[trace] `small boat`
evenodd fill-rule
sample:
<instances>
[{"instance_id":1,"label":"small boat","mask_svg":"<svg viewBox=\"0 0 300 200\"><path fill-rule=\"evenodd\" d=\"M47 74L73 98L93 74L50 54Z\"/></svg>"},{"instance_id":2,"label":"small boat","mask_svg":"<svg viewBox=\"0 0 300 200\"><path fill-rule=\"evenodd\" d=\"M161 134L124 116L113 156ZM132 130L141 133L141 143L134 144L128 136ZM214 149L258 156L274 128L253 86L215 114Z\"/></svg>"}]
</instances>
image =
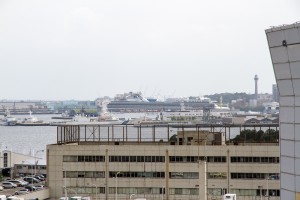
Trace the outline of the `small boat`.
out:
<instances>
[{"instance_id":1,"label":"small boat","mask_svg":"<svg viewBox=\"0 0 300 200\"><path fill-rule=\"evenodd\" d=\"M53 119L61 119L70 120L74 118L72 117L67 113L69 112L65 112L60 115L62 116L55 116L50 118Z\"/></svg>"},{"instance_id":2,"label":"small boat","mask_svg":"<svg viewBox=\"0 0 300 200\"><path fill-rule=\"evenodd\" d=\"M24 119L20 124L42 124L43 122L43 120L39 120L37 117L33 116L31 110L29 113L29 116L25 118Z\"/></svg>"},{"instance_id":3,"label":"small boat","mask_svg":"<svg viewBox=\"0 0 300 200\"><path fill-rule=\"evenodd\" d=\"M15 117L11 116L9 110L6 110L5 115L4 113L4 117L0 122L1 124L7 126L13 126L17 124L17 119Z\"/></svg>"}]
</instances>

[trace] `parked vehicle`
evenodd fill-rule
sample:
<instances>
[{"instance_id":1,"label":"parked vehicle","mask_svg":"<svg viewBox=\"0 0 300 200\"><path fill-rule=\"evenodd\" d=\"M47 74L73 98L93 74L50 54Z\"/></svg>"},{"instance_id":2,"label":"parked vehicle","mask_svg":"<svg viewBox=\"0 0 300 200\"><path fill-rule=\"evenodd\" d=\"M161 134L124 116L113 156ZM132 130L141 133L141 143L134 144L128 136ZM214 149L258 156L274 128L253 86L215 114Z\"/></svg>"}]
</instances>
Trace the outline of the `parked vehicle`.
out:
<instances>
[{"instance_id":1,"label":"parked vehicle","mask_svg":"<svg viewBox=\"0 0 300 200\"><path fill-rule=\"evenodd\" d=\"M0 200L6 200L6 195L0 195Z\"/></svg>"},{"instance_id":2,"label":"parked vehicle","mask_svg":"<svg viewBox=\"0 0 300 200\"><path fill-rule=\"evenodd\" d=\"M15 196L10 196L6 198L8 199L6 200L24 200L24 198L22 198Z\"/></svg>"},{"instance_id":3,"label":"parked vehicle","mask_svg":"<svg viewBox=\"0 0 300 200\"><path fill-rule=\"evenodd\" d=\"M28 185L23 187L27 189L30 191L36 191L37 190L35 186L31 185Z\"/></svg>"},{"instance_id":4,"label":"parked vehicle","mask_svg":"<svg viewBox=\"0 0 300 200\"><path fill-rule=\"evenodd\" d=\"M23 189L21 189L17 191L15 191L15 195L26 194L30 193L29 192L29 190L25 188Z\"/></svg>"},{"instance_id":5,"label":"parked vehicle","mask_svg":"<svg viewBox=\"0 0 300 200\"><path fill-rule=\"evenodd\" d=\"M28 181L20 180L23 184L23 186L30 184L27 182Z\"/></svg>"},{"instance_id":6,"label":"parked vehicle","mask_svg":"<svg viewBox=\"0 0 300 200\"><path fill-rule=\"evenodd\" d=\"M227 194L223 195L223 200L237 200L236 195L237 194Z\"/></svg>"},{"instance_id":7,"label":"parked vehicle","mask_svg":"<svg viewBox=\"0 0 300 200\"><path fill-rule=\"evenodd\" d=\"M41 181L33 177L24 177L23 180L27 182L32 184L33 183L38 183Z\"/></svg>"},{"instance_id":8,"label":"parked vehicle","mask_svg":"<svg viewBox=\"0 0 300 200\"><path fill-rule=\"evenodd\" d=\"M39 179L37 180L44 181L46 179L44 178L43 177L39 175L35 175L34 178Z\"/></svg>"},{"instance_id":9,"label":"parked vehicle","mask_svg":"<svg viewBox=\"0 0 300 200\"><path fill-rule=\"evenodd\" d=\"M18 180L9 180L6 182L10 182L15 184L19 187L25 186L25 185L22 181Z\"/></svg>"},{"instance_id":10,"label":"parked vehicle","mask_svg":"<svg viewBox=\"0 0 300 200\"><path fill-rule=\"evenodd\" d=\"M4 187L5 189L8 188L15 188L18 186L16 184L6 181L7 182L2 182L3 189Z\"/></svg>"},{"instance_id":11,"label":"parked vehicle","mask_svg":"<svg viewBox=\"0 0 300 200\"><path fill-rule=\"evenodd\" d=\"M4 187L3 189L3 186L0 186L0 191L3 191ZM1 200L1 199L0 198L0 200Z\"/></svg>"},{"instance_id":12,"label":"parked vehicle","mask_svg":"<svg viewBox=\"0 0 300 200\"><path fill-rule=\"evenodd\" d=\"M44 185L35 185L34 188L35 186L36 190L40 190L44 189Z\"/></svg>"}]
</instances>

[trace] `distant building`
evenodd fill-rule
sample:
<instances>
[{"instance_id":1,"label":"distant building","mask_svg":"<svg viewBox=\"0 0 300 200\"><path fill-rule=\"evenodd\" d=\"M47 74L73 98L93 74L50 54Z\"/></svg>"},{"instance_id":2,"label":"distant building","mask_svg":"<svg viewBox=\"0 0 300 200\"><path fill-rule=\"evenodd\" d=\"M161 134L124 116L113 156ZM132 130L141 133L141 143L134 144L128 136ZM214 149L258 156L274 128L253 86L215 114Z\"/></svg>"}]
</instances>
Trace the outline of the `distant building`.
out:
<instances>
[{"instance_id":1,"label":"distant building","mask_svg":"<svg viewBox=\"0 0 300 200\"><path fill-rule=\"evenodd\" d=\"M35 170L35 172L39 171L41 165L45 166L46 164L45 160L44 160L39 157L35 157L35 156L18 153L12 151L6 150L2 150L4 151L0 151L0 170L4 170L8 173L6 175L12 178L16 176L16 175L19 176L19 168L15 168L15 165L20 165L27 166L27 169L29 165L30 166L29 169L33 169L35 161L37 161L37 166ZM25 169L21 172L28 174L28 173L32 174L34 172L30 172L24 171ZM43 173L47 172L45 171L47 170L43 170ZM17 169L17 172L14 170Z\"/></svg>"},{"instance_id":2,"label":"distant building","mask_svg":"<svg viewBox=\"0 0 300 200\"><path fill-rule=\"evenodd\" d=\"M278 102L279 102L279 94L277 84L273 84L272 87L272 93L273 101Z\"/></svg>"},{"instance_id":3,"label":"distant building","mask_svg":"<svg viewBox=\"0 0 300 200\"><path fill-rule=\"evenodd\" d=\"M251 107L255 107L259 104L257 104L257 99L250 99L249 102L249 106Z\"/></svg>"}]
</instances>

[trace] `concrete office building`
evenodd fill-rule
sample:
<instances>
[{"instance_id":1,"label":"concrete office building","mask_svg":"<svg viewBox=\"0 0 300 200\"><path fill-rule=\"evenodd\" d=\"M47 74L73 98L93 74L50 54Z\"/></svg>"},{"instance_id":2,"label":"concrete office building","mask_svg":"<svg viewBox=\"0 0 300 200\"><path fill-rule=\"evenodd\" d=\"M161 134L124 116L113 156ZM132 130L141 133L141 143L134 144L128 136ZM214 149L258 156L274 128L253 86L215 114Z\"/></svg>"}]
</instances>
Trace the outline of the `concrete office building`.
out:
<instances>
[{"instance_id":1,"label":"concrete office building","mask_svg":"<svg viewBox=\"0 0 300 200\"><path fill-rule=\"evenodd\" d=\"M130 199L131 194L135 197L144 197L151 200L158 199L172 200L177 199L199 200L220 198L222 193L235 193L239 196L238 200L250 200L263 198L273 200L280 198L279 183L279 147L277 139L272 138L277 131L278 125L274 124L256 124L258 125L238 126L186 126L182 125L176 126L161 126L149 125L143 126L125 125L98 125L58 126L57 131L57 144L47 145L47 174L51 200L64 196L89 196L93 199L117 199L121 200ZM262 130L266 132L264 142L256 142L245 137L235 142L228 140L242 131L249 130L256 130L254 135L263 137Z\"/></svg>"},{"instance_id":2,"label":"concrete office building","mask_svg":"<svg viewBox=\"0 0 300 200\"><path fill-rule=\"evenodd\" d=\"M268 42L277 84L280 96L280 135L281 179L281 199L286 200L300 199L300 23L294 23L294 24L275 27L266 30L266 33Z\"/></svg>"}]
</instances>

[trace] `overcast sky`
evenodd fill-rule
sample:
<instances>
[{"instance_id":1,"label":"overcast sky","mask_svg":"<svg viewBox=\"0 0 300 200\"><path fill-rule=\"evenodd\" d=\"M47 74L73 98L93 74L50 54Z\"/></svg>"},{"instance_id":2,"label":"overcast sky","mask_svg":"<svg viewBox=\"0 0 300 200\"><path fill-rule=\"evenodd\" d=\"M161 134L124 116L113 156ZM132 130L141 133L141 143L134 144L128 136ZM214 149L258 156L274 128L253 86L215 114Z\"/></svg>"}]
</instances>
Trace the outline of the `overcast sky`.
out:
<instances>
[{"instance_id":1,"label":"overcast sky","mask_svg":"<svg viewBox=\"0 0 300 200\"><path fill-rule=\"evenodd\" d=\"M300 20L300 0L214 0L210 1L198 0L85 0L81 1L75 0L24 1L0 0L0 67L1 71L0 84L1 91L0 99L49 100L66 100L70 99L87 100L93 100L98 97L108 96L131 91L141 91L146 96L159 96L163 97L194 96L226 92L239 92L254 93L254 77L256 73L259 78L259 93L270 93L275 80L266 38L265 30L271 26L294 23Z\"/></svg>"}]
</instances>

